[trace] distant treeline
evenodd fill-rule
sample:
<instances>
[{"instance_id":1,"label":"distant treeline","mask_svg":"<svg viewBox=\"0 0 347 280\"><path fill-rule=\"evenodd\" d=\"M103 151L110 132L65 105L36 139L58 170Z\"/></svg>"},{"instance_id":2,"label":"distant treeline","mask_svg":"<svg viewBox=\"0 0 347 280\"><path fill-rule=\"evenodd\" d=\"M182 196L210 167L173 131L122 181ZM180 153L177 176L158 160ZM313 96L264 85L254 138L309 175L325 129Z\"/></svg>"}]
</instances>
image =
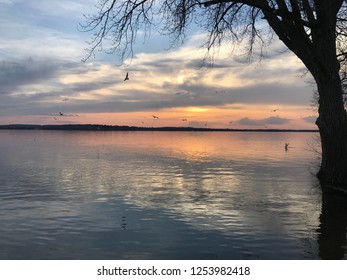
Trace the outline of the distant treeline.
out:
<instances>
[{"instance_id":1,"label":"distant treeline","mask_svg":"<svg viewBox=\"0 0 347 280\"><path fill-rule=\"evenodd\" d=\"M210 128L183 127L147 127L125 126L102 125L94 124L74 124L52 125L47 125L25 124L10 124L8 125L0 125L0 129L26 130L69 130L92 131L224 131L259 132L318 132L318 130L305 130L283 129L248 129Z\"/></svg>"}]
</instances>

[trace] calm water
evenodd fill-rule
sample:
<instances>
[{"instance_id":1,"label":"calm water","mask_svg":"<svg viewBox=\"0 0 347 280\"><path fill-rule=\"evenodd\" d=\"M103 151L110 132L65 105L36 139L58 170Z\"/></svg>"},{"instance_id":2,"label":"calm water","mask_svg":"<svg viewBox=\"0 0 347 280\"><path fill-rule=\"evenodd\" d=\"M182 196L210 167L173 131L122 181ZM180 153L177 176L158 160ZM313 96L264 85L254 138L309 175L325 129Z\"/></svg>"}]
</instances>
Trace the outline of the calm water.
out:
<instances>
[{"instance_id":1,"label":"calm water","mask_svg":"<svg viewBox=\"0 0 347 280\"><path fill-rule=\"evenodd\" d=\"M317 167L317 155L312 151L317 145L317 133L189 132L88 132L66 131L10 131L2 130L0 136L0 258L5 259L297 259L346 258L347 200L322 191L313 173ZM284 151L284 142L289 142L291 147L288 152Z\"/></svg>"}]
</instances>

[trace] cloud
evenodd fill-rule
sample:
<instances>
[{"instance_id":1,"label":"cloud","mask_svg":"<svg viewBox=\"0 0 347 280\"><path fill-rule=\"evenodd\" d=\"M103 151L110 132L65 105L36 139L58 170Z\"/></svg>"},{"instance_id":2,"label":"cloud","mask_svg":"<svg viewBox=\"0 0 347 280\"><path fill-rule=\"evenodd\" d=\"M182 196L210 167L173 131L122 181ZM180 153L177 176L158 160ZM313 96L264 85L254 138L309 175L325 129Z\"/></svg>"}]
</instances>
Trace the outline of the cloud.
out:
<instances>
[{"instance_id":1,"label":"cloud","mask_svg":"<svg viewBox=\"0 0 347 280\"><path fill-rule=\"evenodd\" d=\"M66 58L71 60L80 61L84 54L84 49L86 46L85 40L91 35L77 31L78 23L83 20L83 13L87 13L94 5L92 0L84 2L80 1L71 1L67 2L54 0L50 1L43 1L33 0L31 1L11 1L11 5L2 5L0 13L0 24L2 27L0 30L0 56L5 60L21 59L28 57L43 57L56 59L59 58Z\"/></svg>"},{"instance_id":2,"label":"cloud","mask_svg":"<svg viewBox=\"0 0 347 280\"><path fill-rule=\"evenodd\" d=\"M88 47L85 41L90 34L81 33L76 28L82 17L83 11L94 9L94 2L78 0L68 2L55 0L46 2L34 0L18 3L14 1L6 1L5 9L1 12L0 23L3 28L0 31L1 44L0 53L0 115L33 115L37 114L48 115L55 114L60 111L72 114L107 112L128 112L193 107L217 107L224 108L232 104L267 105L271 104L300 105L310 104L311 88L294 75L301 65L288 53L279 52L278 47L259 63L247 65L242 56L229 57L230 52L223 45L219 52L220 56L214 56L213 65L204 64L205 50L201 49L203 34L197 34L181 47L164 52L160 52L146 45L135 45L136 50L140 50L131 61L126 61L124 65L118 67L113 56L98 56L83 65L80 61L84 54L84 48ZM274 118L264 119L242 119L239 123L278 124L286 119ZM123 83L125 72L129 72L130 80Z\"/></svg>"},{"instance_id":3,"label":"cloud","mask_svg":"<svg viewBox=\"0 0 347 280\"><path fill-rule=\"evenodd\" d=\"M14 0L0 0L0 4L13 4L14 2Z\"/></svg>"},{"instance_id":4,"label":"cloud","mask_svg":"<svg viewBox=\"0 0 347 280\"><path fill-rule=\"evenodd\" d=\"M2 85L0 89L0 99L1 115L12 114L24 115L29 114L36 114L47 106L52 107L56 101L63 102L62 95L70 97L76 94L73 87L77 87L80 85L67 85L59 79L68 73L78 75L87 71L81 67L81 63L60 60L37 58L29 58L27 59L8 61L4 60L0 62L0 84ZM83 88L84 92L87 89Z\"/></svg>"},{"instance_id":5,"label":"cloud","mask_svg":"<svg viewBox=\"0 0 347 280\"><path fill-rule=\"evenodd\" d=\"M317 120L317 116L305 116L307 117L302 117L303 120L309 123L310 123L314 124L316 121Z\"/></svg>"},{"instance_id":6,"label":"cloud","mask_svg":"<svg viewBox=\"0 0 347 280\"><path fill-rule=\"evenodd\" d=\"M289 123L290 119L278 117L272 117L274 116L267 118L263 120L266 124L280 125Z\"/></svg>"},{"instance_id":7,"label":"cloud","mask_svg":"<svg viewBox=\"0 0 347 280\"><path fill-rule=\"evenodd\" d=\"M273 116L268 118L262 119L251 119L247 117L241 119L236 121L235 124L246 126L260 126L275 125L279 125L288 124L290 121L290 119L278 117L273 117Z\"/></svg>"},{"instance_id":8,"label":"cloud","mask_svg":"<svg viewBox=\"0 0 347 280\"><path fill-rule=\"evenodd\" d=\"M26 85L30 85L40 83L47 80L68 69L76 66L72 63L68 62L49 60L51 61L43 60L38 60L30 58L25 60L15 61L0 61L0 83L1 85L0 94L16 94L19 87Z\"/></svg>"},{"instance_id":9,"label":"cloud","mask_svg":"<svg viewBox=\"0 0 347 280\"><path fill-rule=\"evenodd\" d=\"M210 106L221 107L233 104L258 104L262 105L277 104L285 104L300 105L310 102L310 93L306 101L303 97L308 90L303 84L295 83L290 87L275 82L271 83L267 81L254 84L251 80L243 85L231 70L235 70L234 66L226 61L217 61L218 65L225 65L214 68L194 68L191 63L196 64L197 59L192 56L192 61L181 55L181 49L164 54L140 54L130 66L118 67L112 64L98 63L83 64L66 60L31 59L12 62L4 61L0 67L0 79L3 85L2 90L8 94L22 96L6 100L6 104L10 105L6 111L13 110L20 99L22 104L26 104L27 110L20 109L20 113L29 113L31 105L33 113L49 114L53 110L67 110L71 112L129 112L149 110L159 110L197 106ZM130 80L123 83L124 74L129 70ZM68 98L69 102L62 102L63 96ZM254 71L249 67L247 71Z\"/></svg>"}]
</instances>

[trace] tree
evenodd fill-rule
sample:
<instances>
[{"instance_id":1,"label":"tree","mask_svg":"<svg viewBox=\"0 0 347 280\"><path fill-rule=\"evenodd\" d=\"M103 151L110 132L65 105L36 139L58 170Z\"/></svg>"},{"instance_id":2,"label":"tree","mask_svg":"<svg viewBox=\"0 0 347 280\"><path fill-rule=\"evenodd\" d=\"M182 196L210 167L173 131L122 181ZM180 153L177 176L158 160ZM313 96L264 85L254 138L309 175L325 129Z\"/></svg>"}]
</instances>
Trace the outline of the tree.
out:
<instances>
[{"instance_id":1,"label":"tree","mask_svg":"<svg viewBox=\"0 0 347 280\"><path fill-rule=\"evenodd\" d=\"M316 123L319 129L321 141L322 153L321 165L317 177L326 185L331 185L347 191L347 119L344 104L344 92L347 88L347 55L346 48L347 26L347 0L164 0L160 1L150 0L99 0L96 14L87 16L86 30L94 30L94 35L89 54L93 54L96 49L102 46L104 40L110 39L112 45L111 52L119 52L122 58L132 54L132 47L139 29L149 32L152 27L163 26L162 32L172 37L176 43L184 38L186 29L191 23L197 24L209 34L206 43L207 50L219 46L226 38L232 43L236 41L247 40L249 53L253 52L253 48L256 44L262 48L271 41L272 35L276 34L281 41L300 59L314 78L319 96L318 117Z\"/></svg>"}]
</instances>

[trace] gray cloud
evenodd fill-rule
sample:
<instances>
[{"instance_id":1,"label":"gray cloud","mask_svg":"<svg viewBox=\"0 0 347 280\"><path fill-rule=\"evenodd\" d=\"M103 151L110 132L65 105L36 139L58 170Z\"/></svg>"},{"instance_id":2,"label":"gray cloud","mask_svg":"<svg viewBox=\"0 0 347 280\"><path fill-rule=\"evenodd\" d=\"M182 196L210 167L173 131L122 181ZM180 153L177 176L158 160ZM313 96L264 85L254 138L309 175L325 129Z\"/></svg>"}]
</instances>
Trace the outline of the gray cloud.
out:
<instances>
[{"instance_id":1,"label":"gray cloud","mask_svg":"<svg viewBox=\"0 0 347 280\"><path fill-rule=\"evenodd\" d=\"M59 111L75 113L102 112L127 112L166 109L191 106L210 106L221 107L231 104L273 104L306 105L310 103L312 92L311 88L304 83L283 84L267 80L269 72L274 78L283 76L288 77L288 70L284 69L276 71L265 67L249 67L241 68L237 59L225 60L216 60L212 68L200 68L202 60L185 58L166 58L160 56L150 61L135 63L126 68L130 73L131 81L146 86L147 90L137 90L135 84L128 87L128 82L121 86L123 79L113 75L124 71L124 69L113 69L111 74L101 69L101 64L94 65L71 62L61 58L50 59L40 58L26 59L0 62L0 82L2 86L0 90L0 115L11 114L37 114L50 115ZM161 84L151 83L150 79L136 80L136 72L140 78L147 71L152 74L159 73L174 77L176 77L180 70L188 70L192 75L186 78L183 83L177 83L166 81ZM233 84L222 88L218 83L219 79L226 78L230 71L234 72L245 81L245 85L237 87ZM80 75L86 74L92 77L95 71L95 79L64 82L60 78L69 74ZM281 119L252 120L245 118L241 123L253 122L257 125L270 124L280 124ZM23 86L29 86L34 85L35 92L27 93L23 91ZM205 78L217 81L213 84L206 85ZM99 94L104 89L108 89L108 94L103 95ZM110 89L115 86L114 94L109 94ZM257 84L249 84L254 79L258 80ZM83 99L78 97L84 94ZM220 71L212 71L216 69Z\"/></svg>"},{"instance_id":2,"label":"gray cloud","mask_svg":"<svg viewBox=\"0 0 347 280\"><path fill-rule=\"evenodd\" d=\"M221 69L234 68L235 66L229 61L227 62L222 60L210 63L202 58L198 59L167 58L163 57L161 58L157 58L152 61L148 61L144 62L140 65L134 66L130 66L129 69L131 71L143 71L146 69L154 69L163 73L173 73L177 71L177 69L191 70L195 70L197 71L201 70L201 73L207 73L211 69Z\"/></svg>"},{"instance_id":3,"label":"gray cloud","mask_svg":"<svg viewBox=\"0 0 347 280\"><path fill-rule=\"evenodd\" d=\"M37 114L41 111L48 111L43 109L54 105L55 100L63 100L62 96L65 96L65 99L75 95L82 91L93 90L97 85L91 83L66 85L59 80L60 75L67 74L82 74L90 70L78 63L60 60L37 58L22 59L24 60L6 61L4 60L0 62L0 101L1 115L11 114L26 115ZM106 81L101 81L98 86L100 88L106 85Z\"/></svg>"},{"instance_id":4,"label":"gray cloud","mask_svg":"<svg viewBox=\"0 0 347 280\"><path fill-rule=\"evenodd\" d=\"M290 122L290 119L278 117L273 117L273 116L268 118L262 119L251 119L247 117L241 119L236 121L235 123L239 125L250 126L258 126L275 125L279 125L286 124Z\"/></svg>"},{"instance_id":5,"label":"gray cloud","mask_svg":"<svg viewBox=\"0 0 347 280\"><path fill-rule=\"evenodd\" d=\"M305 116L307 117L302 117L303 120L309 123L315 123L317 118L317 116Z\"/></svg>"},{"instance_id":6,"label":"gray cloud","mask_svg":"<svg viewBox=\"0 0 347 280\"><path fill-rule=\"evenodd\" d=\"M248 104L279 104L283 103L292 104L303 104L303 98L301 97L303 89L299 87L288 88L281 85L271 84L266 84L241 88L225 88L221 89L217 87L203 85L198 82L198 78L194 81L190 81L177 85L169 83L164 84L161 93L154 93L150 91L138 90L126 87L120 88L112 95L103 96L101 100L92 100L93 95L97 97L95 91L110 87L122 82L106 76L96 81L90 81L67 84L56 84L56 88L46 91L38 92L34 94L22 94L18 96L8 96L5 98L0 96L2 107L1 113L3 114L15 111L20 114L49 114L53 111L63 110L71 112L126 112L152 110L157 110L180 107L195 106L222 106L239 103ZM59 76L60 70L53 67L43 74L45 78L40 77L40 73L44 72L45 66L40 70L37 69L30 74L32 79L23 78L18 81L11 78L6 87L13 92L18 87L26 83L32 83ZM91 92L91 99L77 100L78 94ZM79 72L83 70L73 68L66 68L65 71ZM269 119L267 123L276 122L278 119ZM21 70L24 74L27 70ZM69 100L64 102L64 98ZM59 99L59 103L55 102Z\"/></svg>"},{"instance_id":7,"label":"gray cloud","mask_svg":"<svg viewBox=\"0 0 347 280\"><path fill-rule=\"evenodd\" d=\"M60 61L37 59L28 58L29 59L18 61L0 61L0 83L1 85L0 94L9 94L16 93L16 91L20 86L36 84L42 82L47 81L48 79L56 77L58 74L68 70L70 68L76 69L76 65L75 63Z\"/></svg>"},{"instance_id":8,"label":"gray cloud","mask_svg":"<svg viewBox=\"0 0 347 280\"><path fill-rule=\"evenodd\" d=\"M146 86L147 90L137 90L137 84L120 86L123 80L111 75L125 69L112 69L112 73L101 70L100 64L94 66L78 63L84 54L83 49L88 46L83 42L91 35L79 32L76 27L83 18L83 14L94 10L93 0L74 0L69 2L56 0L48 1L19 1L5 0L1 2L13 5L2 5L0 21L2 28L0 34L2 39L0 69L0 114L50 114L57 111L78 112L126 112L192 106L224 106L230 104L271 104L308 105L311 100L311 88L303 83L282 82L287 77L294 77L297 71L284 65L270 65L266 63L274 58L281 62L288 54L283 52L283 43L272 43L261 63L249 67L246 56L236 56L240 48L235 48L235 55L226 59L219 59L217 54L212 60L197 59L192 53L184 57L183 49L171 49L167 56L158 51L159 47L163 50L162 37L154 33L148 44L138 44L133 48L140 53L126 69L134 73L140 73L144 80L137 81L132 75L130 80ZM143 73L150 72L155 80L155 73L165 74L174 81L180 70L188 70L189 75L183 83L158 82L147 80ZM222 89L218 80L227 78L230 73L244 81L244 85L238 86L231 84ZM67 77L71 74L93 76L93 70L96 78L64 81L63 77ZM188 50L193 46L201 46L201 35L193 37L183 48ZM97 54L103 58L103 63L111 64L115 57ZM206 85L206 77L216 83ZM225 49L221 48L220 54L225 56ZM268 122L278 122L269 118ZM32 92L25 92L27 87ZM110 89L114 87L114 95ZM94 58L89 61L95 63ZM249 84L255 80L256 84Z\"/></svg>"},{"instance_id":9,"label":"gray cloud","mask_svg":"<svg viewBox=\"0 0 347 280\"><path fill-rule=\"evenodd\" d=\"M141 64L141 68L137 68L139 70L141 70L143 66L144 67L151 67L158 68L166 70L173 70L176 68L173 66L181 65L182 67L182 62L180 59L166 58L162 58L152 61L148 61ZM136 70L136 68L131 68L129 69L134 70Z\"/></svg>"},{"instance_id":10,"label":"gray cloud","mask_svg":"<svg viewBox=\"0 0 347 280\"><path fill-rule=\"evenodd\" d=\"M270 124L279 125L289 123L290 119L278 117L272 117L274 116L267 118L263 120L266 124Z\"/></svg>"},{"instance_id":11,"label":"gray cloud","mask_svg":"<svg viewBox=\"0 0 347 280\"><path fill-rule=\"evenodd\" d=\"M201 59L194 59L186 61L185 66L186 68L195 69L221 69L230 68L234 67L234 63L230 63L230 61L227 62L222 60L218 61L209 61Z\"/></svg>"}]
</instances>

